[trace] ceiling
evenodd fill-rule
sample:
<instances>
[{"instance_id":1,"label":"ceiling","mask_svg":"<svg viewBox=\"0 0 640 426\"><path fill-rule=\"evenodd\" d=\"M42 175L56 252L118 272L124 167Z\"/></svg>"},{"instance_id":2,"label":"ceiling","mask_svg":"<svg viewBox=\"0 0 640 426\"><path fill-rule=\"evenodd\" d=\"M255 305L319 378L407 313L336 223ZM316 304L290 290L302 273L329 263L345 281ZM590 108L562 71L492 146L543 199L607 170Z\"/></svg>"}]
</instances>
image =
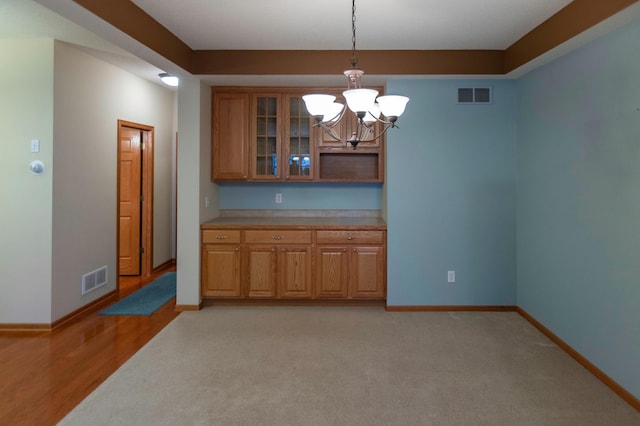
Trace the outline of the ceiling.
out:
<instances>
[{"instance_id":1,"label":"ceiling","mask_svg":"<svg viewBox=\"0 0 640 426\"><path fill-rule=\"evenodd\" d=\"M351 2L347 0L304 1L296 0L131 0L141 9L191 50L197 51L220 50L290 50L312 51L351 49ZM457 50L474 49L503 51L569 4L570 0L356 0L356 30L358 51L375 50ZM92 0L0 0L0 37L52 37L75 45L100 58L155 82L160 71L167 71L184 77L190 75L189 71L134 37L116 28L79 4L98 6L131 3L127 0L114 0L110 3ZM198 75L197 77L212 84L302 84L309 82L310 76L278 76ZM341 69L336 69L336 76L317 76L313 84L342 84ZM617 21L623 23L640 15L636 6L635 13ZM368 84L380 84L375 80L366 79Z\"/></svg>"},{"instance_id":2,"label":"ceiling","mask_svg":"<svg viewBox=\"0 0 640 426\"><path fill-rule=\"evenodd\" d=\"M221 0L132 0L140 7L193 49L283 50L338 50L351 48L351 0L302 1L298 0L245 0L241 1ZM570 0L356 0L357 47L364 50L369 49L504 49L568 4Z\"/></svg>"}]
</instances>

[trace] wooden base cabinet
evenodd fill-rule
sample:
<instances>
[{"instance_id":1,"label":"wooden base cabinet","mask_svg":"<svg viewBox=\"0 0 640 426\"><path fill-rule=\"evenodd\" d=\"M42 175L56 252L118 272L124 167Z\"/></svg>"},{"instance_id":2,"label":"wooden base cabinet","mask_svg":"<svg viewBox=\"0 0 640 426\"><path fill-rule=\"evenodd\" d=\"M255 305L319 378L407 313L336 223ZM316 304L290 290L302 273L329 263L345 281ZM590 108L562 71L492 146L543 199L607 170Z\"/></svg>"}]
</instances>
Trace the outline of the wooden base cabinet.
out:
<instances>
[{"instance_id":1,"label":"wooden base cabinet","mask_svg":"<svg viewBox=\"0 0 640 426\"><path fill-rule=\"evenodd\" d=\"M244 230L246 243L250 243L247 247L247 296L251 298L259 297L268 298L311 298L312 278L311 272L312 264L312 232L308 230Z\"/></svg>"},{"instance_id":2,"label":"wooden base cabinet","mask_svg":"<svg viewBox=\"0 0 640 426\"><path fill-rule=\"evenodd\" d=\"M242 295L241 288L241 264L240 231L206 230L202 232L201 288L203 297L239 297Z\"/></svg>"},{"instance_id":3,"label":"wooden base cabinet","mask_svg":"<svg viewBox=\"0 0 640 426\"><path fill-rule=\"evenodd\" d=\"M382 230L315 230L311 227L307 229L237 229L231 230L202 228L202 281L201 286L203 298L276 299L331 299L384 300L386 296L386 232Z\"/></svg>"},{"instance_id":4,"label":"wooden base cabinet","mask_svg":"<svg viewBox=\"0 0 640 426\"><path fill-rule=\"evenodd\" d=\"M316 251L317 271L315 296L319 298L332 298L381 299L385 297L384 274L384 248L380 246L345 246L341 247L318 247Z\"/></svg>"},{"instance_id":5,"label":"wooden base cabinet","mask_svg":"<svg viewBox=\"0 0 640 426\"><path fill-rule=\"evenodd\" d=\"M317 274L316 279L316 297L325 298L381 299L386 297L385 273L386 255L384 231L352 231L338 230L336 231L317 231L317 242L318 246L316 250Z\"/></svg>"}]
</instances>

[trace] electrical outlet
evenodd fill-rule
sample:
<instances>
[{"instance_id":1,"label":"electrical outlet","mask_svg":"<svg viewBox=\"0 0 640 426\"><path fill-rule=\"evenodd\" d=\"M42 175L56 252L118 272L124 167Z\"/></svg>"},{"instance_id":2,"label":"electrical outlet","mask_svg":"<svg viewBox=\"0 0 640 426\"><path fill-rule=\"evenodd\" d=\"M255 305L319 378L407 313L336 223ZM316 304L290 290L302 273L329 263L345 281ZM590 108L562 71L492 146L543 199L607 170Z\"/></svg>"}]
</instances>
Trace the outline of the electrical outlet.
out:
<instances>
[{"instance_id":1,"label":"electrical outlet","mask_svg":"<svg viewBox=\"0 0 640 426\"><path fill-rule=\"evenodd\" d=\"M205 196L204 200L205 202L205 208L209 208L210 206L210 200L208 196Z\"/></svg>"},{"instance_id":2,"label":"electrical outlet","mask_svg":"<svg viewBox=\"0 0 640 426\"><path fill-rule=\"evenodd\" d=\"M36 153L40 152L40 140L36 139L32 139L31 141L30 150L31 153Z\"/></svg>"},{"instance_id":3,"label":"electrical outlet","mask_svg":"<svg viewBox=\"0 0 640 426\"><path fill-rule=\"evenodd\" d=\"M282 203L282 193L276 193L275 196L275 203Z\"/></svg>"},{"instance_id":4,"label":"electrical outlet","mask_svg":"<svg viewBox=\"0 0 640 426\"><path fill-rule=\"evenodd\" d=\"M455 283L455 271L451 271L453 270L447 272L447 279L448 283Z\"/></svg>"}]
</instances>

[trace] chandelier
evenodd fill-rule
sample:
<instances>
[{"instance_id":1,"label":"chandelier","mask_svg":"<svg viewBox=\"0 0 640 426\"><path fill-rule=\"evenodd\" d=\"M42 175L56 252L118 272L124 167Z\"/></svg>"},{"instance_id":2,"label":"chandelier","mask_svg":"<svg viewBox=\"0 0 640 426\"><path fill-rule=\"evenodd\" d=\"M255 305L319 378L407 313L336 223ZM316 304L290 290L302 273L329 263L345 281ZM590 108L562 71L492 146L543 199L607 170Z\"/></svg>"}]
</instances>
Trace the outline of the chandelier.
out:
<instances>
[{"instance_id":1,"label":"chandelier","mask_svg":"<svg viewBox=\"0 0 640 426\"><path fill-rule=\"evenodd\" d=\"M355 150L363 136L370 134L376 122L382 123L384 128L369 141L381 138L389 128L395 128L397 119L404 111L409 98L404 96L392 95L378 96L378 90L361 88L361 82L364 71L357 67L355 13L355 0L352 0L352 45L351 68L345 70L344 74L347 78L347 89L342 93L346 101L346 106L336 100L335 96L327 94L309 94L302 97L309 113L316 121L315 127L320 127L332 138L345 144L350 143ZM346 117L349 110L357 116L357 126L348 139L342 139L335 129L338 124Z\"/></svg>"}]
</instances>

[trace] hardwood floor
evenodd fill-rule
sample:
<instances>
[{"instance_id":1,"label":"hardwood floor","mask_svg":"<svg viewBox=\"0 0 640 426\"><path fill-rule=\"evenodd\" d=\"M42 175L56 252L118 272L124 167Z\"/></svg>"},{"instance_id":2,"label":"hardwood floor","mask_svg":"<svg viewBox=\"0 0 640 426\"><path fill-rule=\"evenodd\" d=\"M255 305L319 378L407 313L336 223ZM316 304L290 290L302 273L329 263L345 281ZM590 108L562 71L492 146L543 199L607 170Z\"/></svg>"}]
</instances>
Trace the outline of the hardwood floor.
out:
<instances>
[{"instance_id":1,"label":"hardwood floor","mask_svg":"<svg viewBox=\"0 0 640 426\"><path fill-rule=\"evenodd\" d=\"M155 335L178 315L174 310L175 298L150 316L98 316L97 311L89 313L51 332L19 331L0 331L0 424L23 425L54 425L60 420ZM119 299L140 288L164 272L175 270L175 267L168 267L146 279L123 277L120 283Z\"/></svg>"}]
</instances>

